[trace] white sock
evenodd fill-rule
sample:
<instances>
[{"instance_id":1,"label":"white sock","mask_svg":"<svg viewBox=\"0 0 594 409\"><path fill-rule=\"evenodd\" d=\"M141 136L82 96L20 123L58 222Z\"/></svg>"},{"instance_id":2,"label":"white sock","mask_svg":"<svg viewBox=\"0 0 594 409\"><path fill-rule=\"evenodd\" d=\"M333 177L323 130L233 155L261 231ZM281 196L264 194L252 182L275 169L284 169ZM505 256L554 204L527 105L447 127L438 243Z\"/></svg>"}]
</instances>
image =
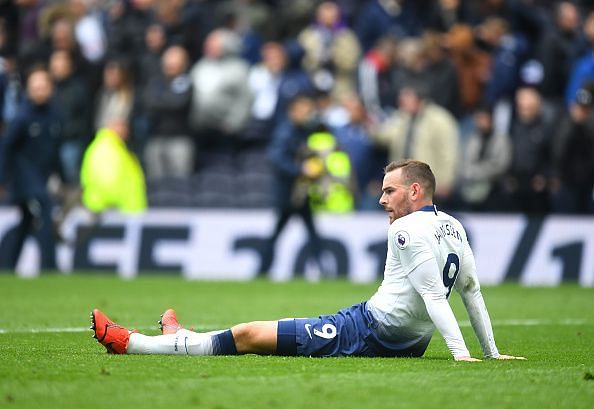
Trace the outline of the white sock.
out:
<instances>
[{"instance_id":1,"label":"white sock","mask_svg":"<svg viewBox=\"0 0 594 409\"><path fill-rule=\"evenodd\" d=\"M178 334L188 334L188 336L199 335L206 335L213 336L221 333L227 331L225 330L217 330L208 332L204 332L200 333L189 330L185 328L181 328L175 333Z\"/></svg>"},{"instance_id":2,"label":"white sock","mask_svg":"<svg viewBox=\"0 0 594 409\"><path fill-rule=\"evenodd\" d=\"M213 334L205 334L197 333L187 330L179 330L176 334L172 334L155 336L148 336L136 333L131 333L127 350L127 354L155 354L178 355L213 355Z\"/></svg>"}]
</instances>

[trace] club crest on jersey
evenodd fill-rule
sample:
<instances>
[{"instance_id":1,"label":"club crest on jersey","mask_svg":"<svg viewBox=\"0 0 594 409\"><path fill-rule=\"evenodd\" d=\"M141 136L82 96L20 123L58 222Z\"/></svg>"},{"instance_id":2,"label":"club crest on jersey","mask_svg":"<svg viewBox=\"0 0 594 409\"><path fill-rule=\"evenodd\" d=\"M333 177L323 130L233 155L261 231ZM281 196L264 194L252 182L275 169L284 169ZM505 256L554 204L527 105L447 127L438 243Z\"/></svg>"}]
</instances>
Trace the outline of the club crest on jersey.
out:
<instances>
[{"instance_id":1,"label":"club crest on jersey","mask_svg":"<svg viewBox=\"0 0 594 409\"><path fill-rule=\"evenodd\" d=\"M398 231L396 234L396 243L398 248L402 250L404 250L408 245L410 241L410 237L406 231Z\"/></svg>"}]
</instances>

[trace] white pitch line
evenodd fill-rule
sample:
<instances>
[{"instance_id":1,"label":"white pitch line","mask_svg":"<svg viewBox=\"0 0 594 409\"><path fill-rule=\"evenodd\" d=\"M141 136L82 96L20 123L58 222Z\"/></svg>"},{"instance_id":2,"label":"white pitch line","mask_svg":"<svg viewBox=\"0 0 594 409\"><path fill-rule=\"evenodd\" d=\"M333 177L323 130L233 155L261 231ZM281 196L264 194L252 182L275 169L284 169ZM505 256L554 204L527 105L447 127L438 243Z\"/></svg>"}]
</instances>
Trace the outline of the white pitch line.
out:
<instances>
[{"instance_id":1,"label":"white pitch line","mask_svg":"<svg viewBox=\"0 0 594 409\"><path fill-rule=\"evenodd\" d=\"M545 320L532 319L512 319L508 320L497 320L492 323L494 327L503 326L536 326L559 325L563 326L584 325L594 325L594 320L582 319ZM4 329L0 328L0 334L9 334L26 333L30 334L57 333L71 333L90 332L89 327L49 327L45 328L38 328ZM202 331L210 331L229 327L229 325L212 325L206 326L202 325L188 326L188 328L196 328ZM139 331L156 330L156 326L150 327L133 327ZM470 321L459 321L460 327L471 327Z\"/></svg>"}]
</instances>

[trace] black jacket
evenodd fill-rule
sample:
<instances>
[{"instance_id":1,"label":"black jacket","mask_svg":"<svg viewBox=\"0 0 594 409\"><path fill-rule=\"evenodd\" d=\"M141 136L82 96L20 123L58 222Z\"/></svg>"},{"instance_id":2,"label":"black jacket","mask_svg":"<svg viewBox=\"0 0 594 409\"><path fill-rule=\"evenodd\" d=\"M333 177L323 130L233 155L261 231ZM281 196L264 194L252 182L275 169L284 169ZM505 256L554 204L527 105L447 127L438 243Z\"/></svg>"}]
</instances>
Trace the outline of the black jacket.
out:
<instances>
[{"instance_id":1,"label":"black jacket","mask_svg":"<svg viewBox=\"0 0 594 409\"><path fill-rule=\"evenodd\" d=\"M150 116L151 124L151 135L158 136L176 136L189 134L188 123L188 118L192 96L192 88L190 78L185 74L179 75L172 79L166 78L161 74L150 80L144 95L144 104Z\"/></svg>"},{"instance_id":2,"label":"black jacket","mask_svg":"<svg viewBox=\"0 0 594 409\"><path fill-rule=\"evenodd\" d=\"M47 181L50 175L59 168L59 158L58 153L62 131L62 122L58 112L52 104L48 104L41 106L35 106L28 100L24 100L16 117L8 126L6 132L0 140L0 185L9 180L14 202L20 202L33 198L43 197L47 195Z\"/></svg>"},{"instance_id":3,"label":"black jacket","mask_svg":"<svg viewBox=\"0 0 594 409\"><path fill-rule=\"evenodd\" d=\"M86 143L90 140L93 134L90 123L91 111L91 100L89 97L89 93L82 81L76 77L71 77L56 84L54 98L55 106L60 112L60 116L63 121L63 140L74 140Z\"/></svg>"},{"instance_id":4,"label":"black jacket","mask_svg":"<svg viewBox=\"0 0 594 409\"><path fill-rule=\"evenodd\" d=\"M304 158L302 154L308 138L312 131L295 125L290 120L286 119L277 126L273 133L272 140L268 150L268 156L274 172L274 183L273 190L275 205L279 208L283 208L292 207L292 197L295 184L301 172L302 165Z\"/></svg>"}]
</instances>

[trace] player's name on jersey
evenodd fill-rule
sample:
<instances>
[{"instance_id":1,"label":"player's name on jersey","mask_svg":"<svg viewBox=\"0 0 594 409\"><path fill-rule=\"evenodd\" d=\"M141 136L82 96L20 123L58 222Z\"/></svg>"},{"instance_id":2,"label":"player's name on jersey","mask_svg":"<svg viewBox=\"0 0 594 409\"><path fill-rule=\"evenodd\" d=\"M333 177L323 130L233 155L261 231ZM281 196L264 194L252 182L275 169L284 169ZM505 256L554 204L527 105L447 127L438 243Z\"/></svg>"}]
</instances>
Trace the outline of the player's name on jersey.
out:
<instances>
[{"instance_id":1,"label":"player's name on jersey","mask_svg":"<svg viewBox=\"0 0 594 409\"><path fill-rule=\"evenodd\" d=\"M442 239L445 239L446 236L450 236L460 241L462 241L462 237L461 235L456 228L449 223L447 223L442 225L437 229L435 231L435 238L439 245L440 244Z\"/></svg>"}]
</instances>

